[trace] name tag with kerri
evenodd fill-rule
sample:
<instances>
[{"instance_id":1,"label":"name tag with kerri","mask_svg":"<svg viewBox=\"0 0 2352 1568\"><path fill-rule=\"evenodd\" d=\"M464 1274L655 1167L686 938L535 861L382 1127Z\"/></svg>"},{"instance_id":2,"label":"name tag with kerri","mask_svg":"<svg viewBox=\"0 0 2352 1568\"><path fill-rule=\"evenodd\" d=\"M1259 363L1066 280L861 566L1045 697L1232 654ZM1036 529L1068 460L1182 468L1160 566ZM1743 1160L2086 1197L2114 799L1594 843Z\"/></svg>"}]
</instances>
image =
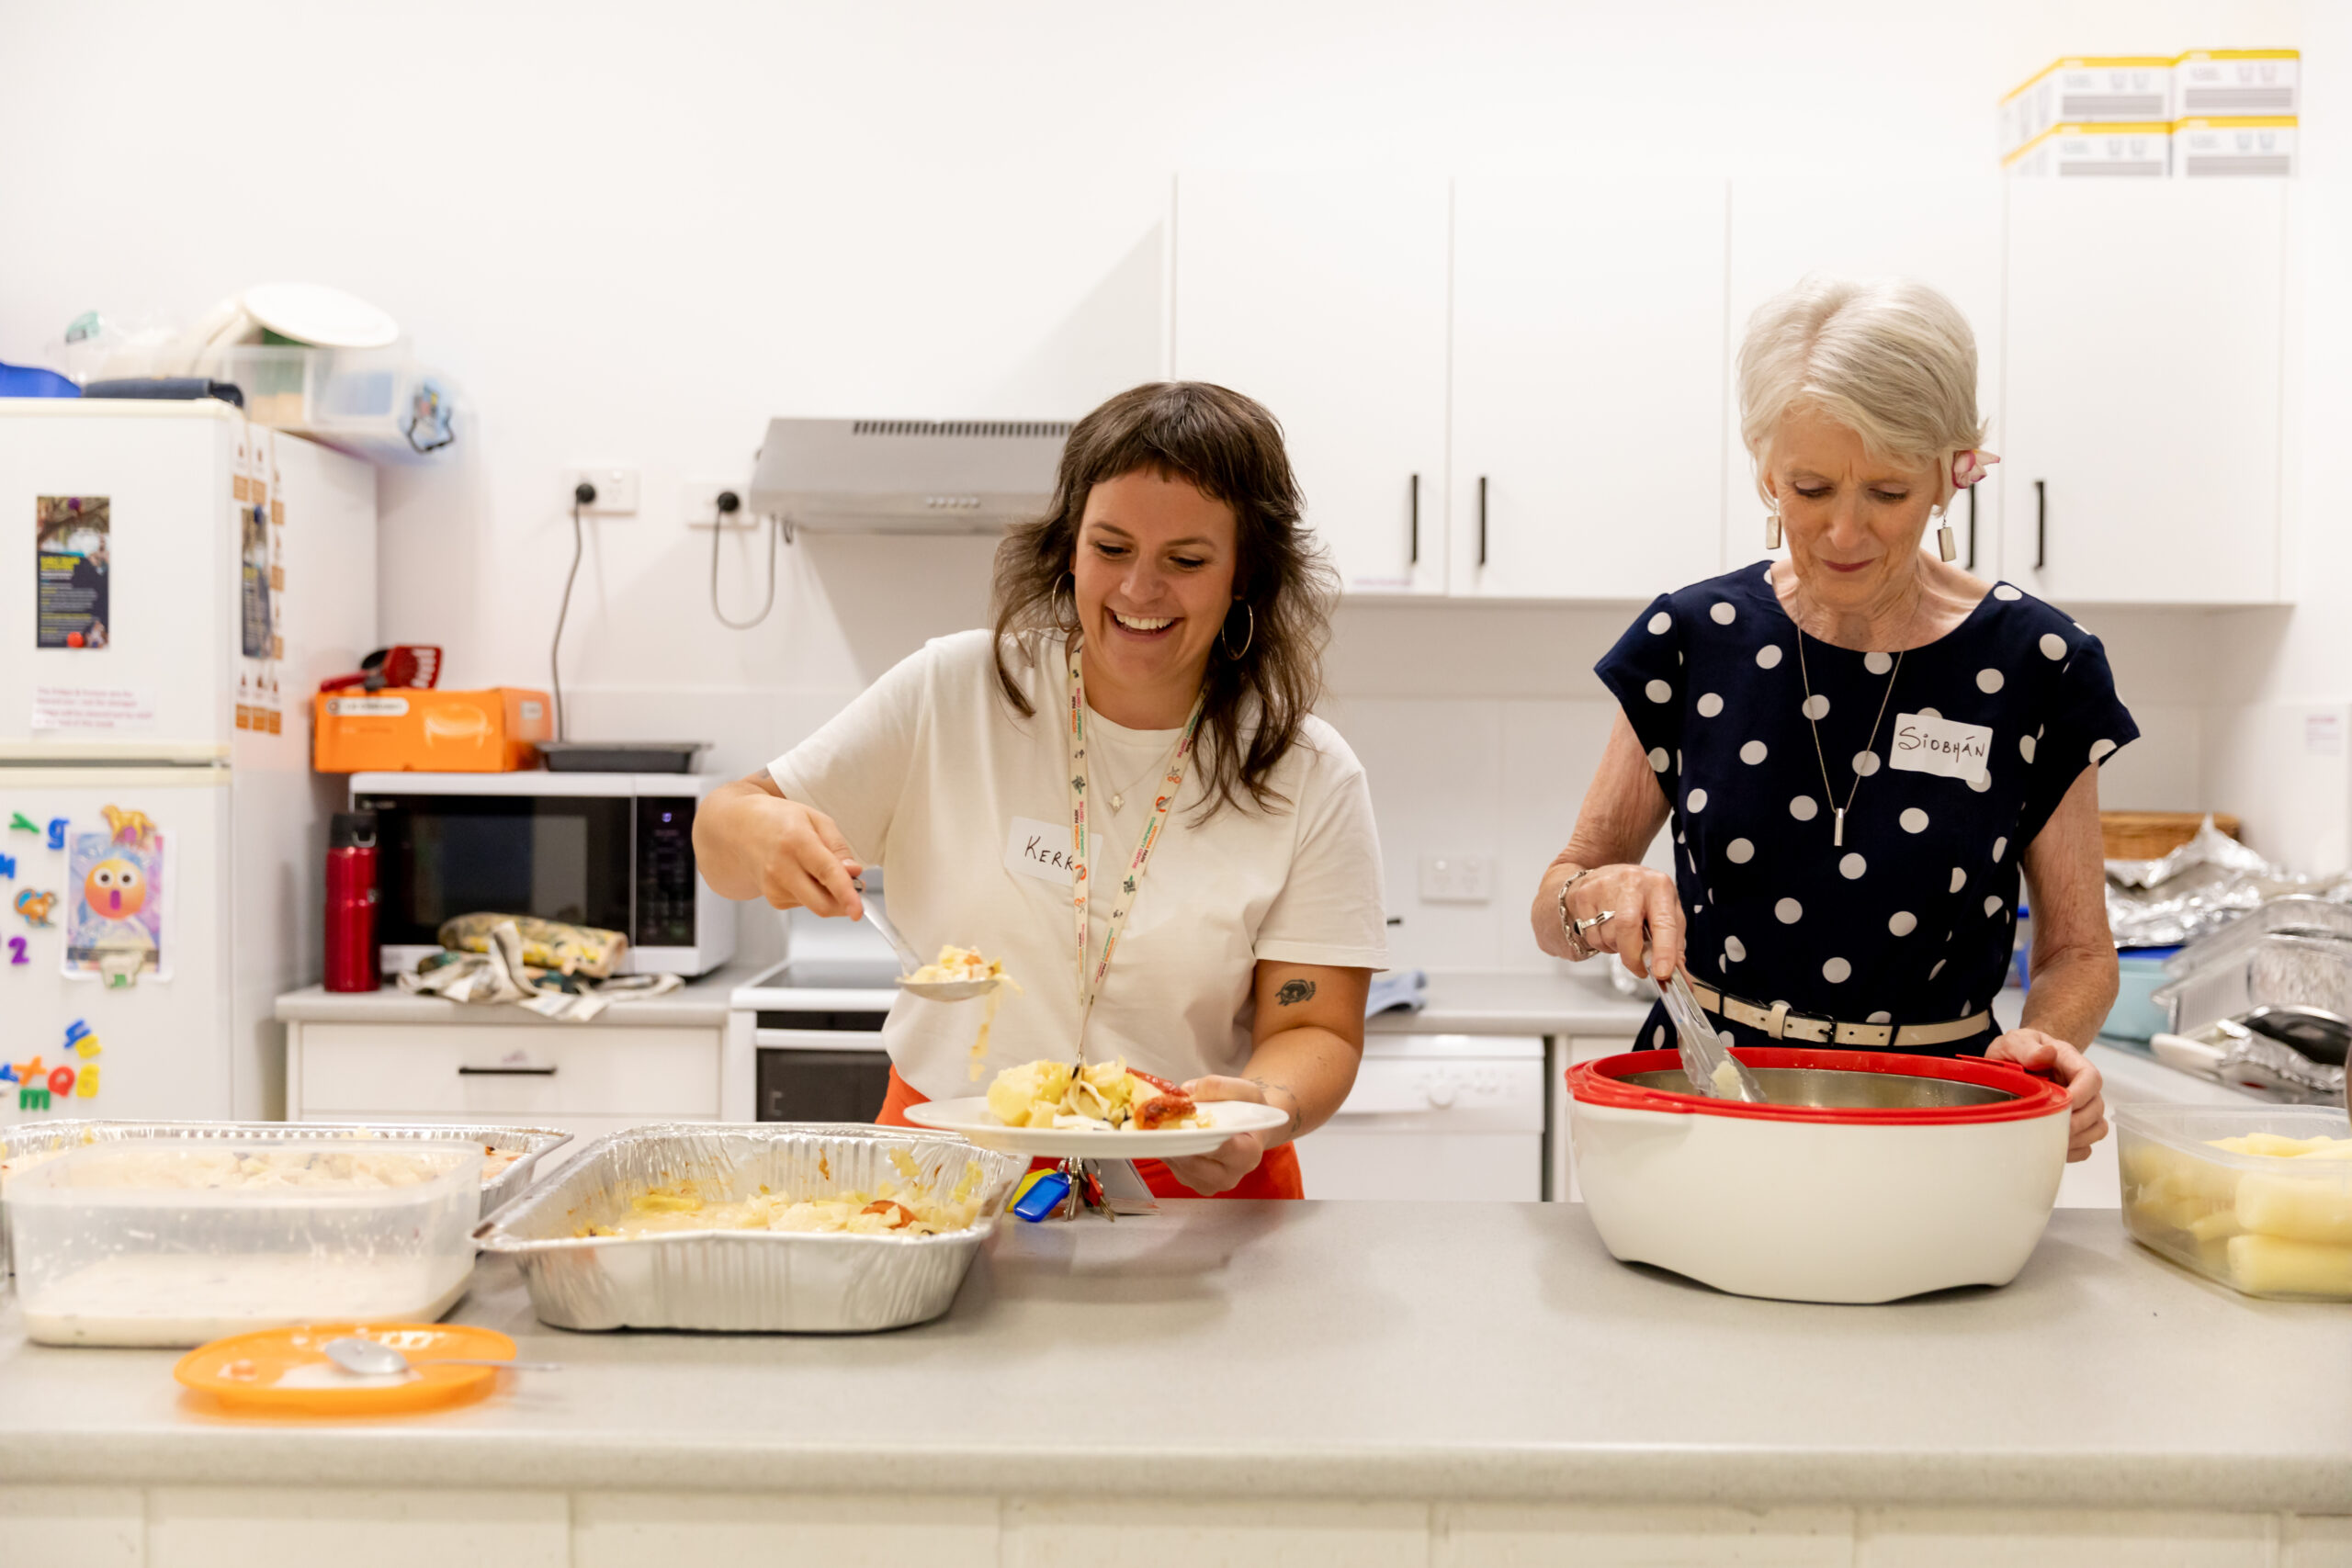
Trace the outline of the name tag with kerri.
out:
<instances>
[{"instance_id":1,"label":"name tag with kerri","mask_svg":"<svg viewBox=\"0 0 2352 1568\"><path fill-rule=\"evenodd\" d=\"M1934 715L1898 713L1891 744L1890 764L1894 769L1951 777L1973 784L1985 778L1994 731L1988 727L1962 723Z\"/></svg>"},{"instance_id":2,"label":"name tag with kerri","mask_svg":"<svg viewBox=\"0 0 2352 1568\"><path fill-rule=\"evenodd\" d=\"M1055 824L1017 817L1012 819L1003 861L1007 870L1063 886L1072 886L1075 878L1071 852L1071 829L1069 823Z\"/></svg>"}]
</instances>

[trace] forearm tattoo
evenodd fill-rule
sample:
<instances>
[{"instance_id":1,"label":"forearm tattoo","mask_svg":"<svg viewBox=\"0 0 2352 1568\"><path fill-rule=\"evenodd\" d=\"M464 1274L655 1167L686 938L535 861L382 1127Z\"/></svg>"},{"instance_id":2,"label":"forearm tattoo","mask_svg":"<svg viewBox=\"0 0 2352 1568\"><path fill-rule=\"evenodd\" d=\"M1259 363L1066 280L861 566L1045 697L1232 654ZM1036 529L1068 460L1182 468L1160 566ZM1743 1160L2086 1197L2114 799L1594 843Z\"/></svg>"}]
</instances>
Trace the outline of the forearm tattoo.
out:
<instances>
[{"instance_id":1,"label":"forearm tattoo","mask_svg":"<svg viewBox=\"0 0 2352 1568\"><path fill-rule=\"evenodd\" d=\"M1278 1005L1286 1007L1304 1002L1313 998L1317 992L1317 984L1309 980L1295 978L1283 984L1278 990L1276 999Z\"/></svg>"}]
</instances>

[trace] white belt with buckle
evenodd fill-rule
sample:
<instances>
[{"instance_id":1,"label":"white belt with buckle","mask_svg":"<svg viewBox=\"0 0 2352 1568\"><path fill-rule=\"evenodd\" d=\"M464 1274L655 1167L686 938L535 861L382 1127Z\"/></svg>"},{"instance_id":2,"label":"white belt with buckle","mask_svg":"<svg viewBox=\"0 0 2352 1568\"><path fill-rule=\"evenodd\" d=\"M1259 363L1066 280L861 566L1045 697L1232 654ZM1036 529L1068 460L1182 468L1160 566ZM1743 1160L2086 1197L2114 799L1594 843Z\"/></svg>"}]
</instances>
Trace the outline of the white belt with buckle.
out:
<instances>
[{"instance_id":1,"label":"white belt with buckle","mask_svg":"<svg viewBox=\"0 0 2352 1568\"><path fill-rule=\"evenodd\" d=\"M1692 991L1702 1009L1763 1032L1777 1042L1783 1039L1843 1046L1905 1049L1944 1044L1970 1038L1989 1027L1992 1017L1987 1010L1946 1023L1901 1025L1849 1022L1792 1012L1785 1002L1763 1006L1714 990L1693 981Z\"/></svg>"}]
</instances>

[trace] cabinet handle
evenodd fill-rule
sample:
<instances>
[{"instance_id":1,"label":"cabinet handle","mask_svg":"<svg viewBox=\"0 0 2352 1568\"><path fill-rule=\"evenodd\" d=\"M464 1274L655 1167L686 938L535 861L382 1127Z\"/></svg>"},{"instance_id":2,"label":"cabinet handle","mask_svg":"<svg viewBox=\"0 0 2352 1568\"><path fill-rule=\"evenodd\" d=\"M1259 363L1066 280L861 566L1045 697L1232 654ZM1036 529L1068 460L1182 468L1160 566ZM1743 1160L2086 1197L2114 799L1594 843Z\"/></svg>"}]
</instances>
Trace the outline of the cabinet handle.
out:
<instances>
[{"instance_id":1,"label":"cabinet handle","mask_svg":"<svg viewBox=\"0 0 2352 1568\"><path fill-rule=\"evenodd\" d=\"M2036 553L2034 565L2037 571L2044 569L2046 562L2046 481L2038 479L2034 483L2036 497Z\"/></svg>"},{"instance_id":2,"label":"cabinet handle","mask_svg":"<svg viewBox=\"0 0 2352 1568\"><path fill-rule=\"evenodd\" d=\"M1417 566L1419 556L1419 474L1415 473L1409 476L1408 489L1409 507L1408 564Z\"/></svg>"},{"instance_id":3,"label":"cabinet handle","mask_svg":"<svg viewBox=\"0 0 2352 1568\"><path fill-rule=\"evenodd\" d=\"M1482 569L1487 564L1487 476L1481 475L1478 480L1477 498L1477 519L1478 534L1477 566Z\"/></svg>"},{"instance_id":4,"label":"cabinet handle","mask_svg":"<svg viewBox=\"0 0 2352 1568\"><path fill-rule=\"evenodd\" d=\"M519 1076L549 1077L557 1076L558 1066L550 1065L542 1066L461 1066L456 1070L459 1076Z\"/></svg>"},{"instance_id":5,"label":"cabinet handle","mask_svg":"<svg viewBox=\"0 0 2352 1568\"><path fill-rule=\"evenodd\" d=\"M1973 572L1976 563L1977 530L1977 488L1972 485L1968 492L1968 543L1964 570Z\"/></svg>"}]
</instances>

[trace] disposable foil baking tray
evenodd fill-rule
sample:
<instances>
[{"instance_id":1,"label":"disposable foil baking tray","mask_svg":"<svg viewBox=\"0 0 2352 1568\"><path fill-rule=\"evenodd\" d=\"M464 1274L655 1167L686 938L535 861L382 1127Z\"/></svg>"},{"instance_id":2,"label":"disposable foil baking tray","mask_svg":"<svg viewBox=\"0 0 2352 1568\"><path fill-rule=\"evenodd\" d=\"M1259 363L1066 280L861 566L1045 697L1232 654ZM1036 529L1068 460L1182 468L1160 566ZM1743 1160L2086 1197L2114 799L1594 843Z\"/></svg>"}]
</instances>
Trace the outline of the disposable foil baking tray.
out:
<instances>
[{"instance_id":1,"label":"disposable foil baking tray","mask_svg":"<svg viewBox=\"0 0 2352 1568\"><path fill-rule=\"evenodd\" d=\"M571 1329L657 1328L738 1332L865 1333L925 1322L948 1309L980 1247L991 1236L1027 1158L986 1151L947 1134L848 1122L646 1125L602 1137L474 1232L482 1250L514 1256L540 1321ZM978 1217L968 1230L920 1237L712 1230L637 1237L583 1236L586 1226L616 1223L636 1194L652 1187L690 1179L715 1200L730 1201L757 1191L811 1196L907 1184L888 1157L894 1150L910 1155L924 1186L951 1190L972 1163L982 1168Z\"/></svg>"},{"instance_id":2,"label":"disposable foil baking tray","mask_svg":"<svg viewBox=\"0 0 2352 1568\"><path fill-rule=\"evenodd\" d=\"M2238 1019L2257 1006L2315 1007L2343 1017L2352 1017L2352 941L2337 937L2266 932L2229 953L2154 990L2151 999L2165 1012L2172 1033L2192 1033L2221 1019Z\"/></svg>"},{"instance_id":3,"label":"disposable foil baking tray","mask_svg":"<svg viewBox=\"0 0 2352 1568\"><path fill-rule=\"evenodd\" d=\"M0 1165L90 1144L161 1138L235 1140L242 1143L315 1141L319 1138L363 1134L389 1140L480 1142L489 1151L518 1156L506 1168L484 1176L479 1212L487 1216L528 1188L541 1156L571 1140L571 1134L557 1130L499 1124L443 1123L437 1124L324 1122L143 1122L122 1120L67 1120L0 1126ZM9 1250L5 1201L0 1201L0 1278L9 1270Z\"/></svg>"},{"instance_id":4,"label":"disposable foil baking tray","mask_svg":"<svg viewBox=\"0 0 2352 1568\"><path fill-rule=\"evenodd\" d=\"M2352 905L2305 894L2274 897L2195 939L2165 962L2167 976L2177 979L2215 963L2233 958L2270 933L2352 938Z\"/></svg>"}]
</instances>

